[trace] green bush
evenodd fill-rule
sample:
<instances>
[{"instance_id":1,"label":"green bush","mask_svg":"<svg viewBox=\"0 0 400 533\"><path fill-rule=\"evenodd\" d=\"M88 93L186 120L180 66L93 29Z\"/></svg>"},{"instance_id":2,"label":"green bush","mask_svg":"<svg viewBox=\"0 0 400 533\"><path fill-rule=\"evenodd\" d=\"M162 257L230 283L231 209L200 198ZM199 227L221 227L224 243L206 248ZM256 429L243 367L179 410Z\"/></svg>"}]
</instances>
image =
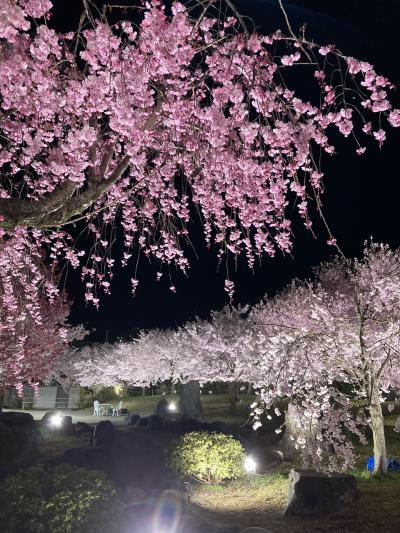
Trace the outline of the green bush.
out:
<instances>
[{"instance_id":1,"label":"green bush","mask_svg":"<svg viewBox=\"0 0 400 533\"><path fill-rule=\"evenodd\" d=\"M2 484L2 489L0 493L0 531L7 533L72 533L110 532L115 530L111 526L115 521L119 508L116 489L103 473L65 465L45 469L41 466L34 466L7 477Z\"/></svg>"},{"instance_id":2,"label":"green bush","mask_svg":"<svg viewBox=\"0 0 400 533\"><path fill-rule=\"evenodd\" d=\"M242 444L231 436L220 433L196 432L191 432L182 436L175 442L170 451L168 460L169 466L178 472L183 475L191 476L201 481L209 483L218 483L224 480L239 478L243 473L243 464L245 452Z\"/></svg>"}]
</instances>

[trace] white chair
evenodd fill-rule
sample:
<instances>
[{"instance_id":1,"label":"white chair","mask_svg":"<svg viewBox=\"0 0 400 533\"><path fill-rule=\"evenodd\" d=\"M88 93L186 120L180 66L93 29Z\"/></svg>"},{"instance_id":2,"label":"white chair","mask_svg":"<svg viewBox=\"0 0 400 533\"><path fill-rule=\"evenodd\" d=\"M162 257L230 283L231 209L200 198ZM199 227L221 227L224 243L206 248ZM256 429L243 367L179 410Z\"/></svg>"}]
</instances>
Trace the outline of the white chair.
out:
<instances>
[{"instance_id":1,"label":"white chair","mask_svg":"<svg viewBox=\"0 0 400 533\"><path fill-rule=\"evenodd\" d=\"M122 408L122 399L118 404L117 408L113 408L112 415L113 416L119 416Z\"/></svg>"},{"instance_id":2,"label":"white chair","mask_svg":"<svg viewBox=\"0 0 400 533\"><path fill-rule=\"evenodd\" d=\"M97 400L95 400L93 404L94 410L93 416L99 416L101 415L100 402Z\"/></svg>"}]
</instances>

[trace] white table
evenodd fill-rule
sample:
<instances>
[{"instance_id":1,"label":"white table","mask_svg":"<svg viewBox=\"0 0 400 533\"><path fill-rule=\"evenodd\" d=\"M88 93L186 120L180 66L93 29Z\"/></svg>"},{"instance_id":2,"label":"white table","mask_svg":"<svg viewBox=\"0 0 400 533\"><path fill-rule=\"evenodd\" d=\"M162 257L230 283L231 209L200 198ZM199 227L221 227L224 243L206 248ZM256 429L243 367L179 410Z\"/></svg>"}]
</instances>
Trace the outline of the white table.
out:
<instances>
[{"instance_id":1,"label":"white table","mask_svg":"<svg viewBox=\"0 0 400 533\"><path fill-rule=\"evenodd\" d=\"M99 405L100 411L100 415L102 416L108 411L108 407L109 408L113 409L111 408L113 407L112 404L108 404L104 403Z\"/></svg>"}]
</instances>

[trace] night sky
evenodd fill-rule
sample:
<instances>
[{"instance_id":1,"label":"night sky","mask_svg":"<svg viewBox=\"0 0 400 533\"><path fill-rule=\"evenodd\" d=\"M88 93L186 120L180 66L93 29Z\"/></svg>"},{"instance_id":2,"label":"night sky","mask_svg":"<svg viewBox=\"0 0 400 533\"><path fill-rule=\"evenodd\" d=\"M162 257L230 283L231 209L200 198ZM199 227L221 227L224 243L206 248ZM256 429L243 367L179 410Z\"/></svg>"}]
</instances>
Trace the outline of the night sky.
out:
<instances>
[{"instance_id":1,"label":"night sky","mask_svg":"<svg viewBox=\"0 0 400 533\"><path fill-rule=\"evenodd\" d=\"M143 259L137 276L140 282L136 297L132 299L129 282L132 272L128 269L116 269L111 296L102 297L100 311L86 307L83 301L83 288L77 275L71 274L67 280L67 290L75 300L71 318L74 323L84 322L88 326L96 329L91 338L101 341L108 336L109 340L132 335L140 328L173 327L196 316L205 317L211 309L220 308L229 301L224 289L225 265L218 267L215 250L207 250L202 239L200 223L191 227L191 238L195 245L198 258L190 251L191 267L188 279L175 270L172 274L177 293L170 293L167 275L157 284L155 278L158 266ZM375 142L364 157L356 156L352 143L336 142L338 155L325 159L323 166L325 177L324 214L343 252L348 256L360 255L364 240L372 236L375 241L386 242L395 247L400 246L399 215L399 175L400 131L388 128L388 138L381 151ZM400 85L400 45L397 37L400 20L400 3L396 0L382 0L378 2L354 0L294 0L285 3L294 31L307 23L306 35L320 44L336 43L343 53L373 62L378 72L390 78L395 85ZM315 212L313 219L317 239L298 222L294 224L295 242L292 256L277 255L274 259L265 258L251 273L243 259L239 260L236 271L234 261L230 261L229 272L236 286L235 303L255 303L266 293L273 294L294 277L304 278L310 275L311 267L330 257L333 251L326 243L327 235ZM235 0L241 12L251 17L259 31L269 33L279 28L285 30L283 19L276 2L272 0ZM80 11L80 0L55 0L56 9L53 23L61 29L73 28ZM396 93L397 106L400 99Z\"/></svg>"}]
</instances>

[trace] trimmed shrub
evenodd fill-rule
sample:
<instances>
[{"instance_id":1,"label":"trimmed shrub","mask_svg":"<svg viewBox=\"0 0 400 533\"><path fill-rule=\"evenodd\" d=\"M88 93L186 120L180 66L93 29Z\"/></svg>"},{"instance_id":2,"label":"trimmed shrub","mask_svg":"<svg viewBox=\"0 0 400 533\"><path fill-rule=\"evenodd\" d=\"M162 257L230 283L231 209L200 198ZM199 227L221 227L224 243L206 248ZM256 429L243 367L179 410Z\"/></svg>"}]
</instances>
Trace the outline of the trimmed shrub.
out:
<instances>
[{"instance_id":1,"label":"trimmed shrub","mask_svg":"<svg viewBox=\"0 0 400 533\"><path fill-rule=\"evenodd\" d=\"M211 433L200 431L183 434L174 444L169 452L168 465L181 474L187 476L191 476L203 482L210 483L218 483L225 480L234 479L243 475L243 464L245 452L241 443L230 435L226 435L221 433Z\"/></svg>"},{"instance_id":2,"label":"trimmed shrub","mask_svg":"<svg viewBox=\"0 0 400 533\"><path fill-rule=\"evenodd\" d=\"M4 533L46 533L50 531L54 533L80 533L109 532L114 531L112 525L115 521L119 508L117 501L117 491L113 485L103 473L65 465L45 469L41 466L34 466L7 477L3 482L0 494L0 530Z\"/></svg>"}]
</instances>

